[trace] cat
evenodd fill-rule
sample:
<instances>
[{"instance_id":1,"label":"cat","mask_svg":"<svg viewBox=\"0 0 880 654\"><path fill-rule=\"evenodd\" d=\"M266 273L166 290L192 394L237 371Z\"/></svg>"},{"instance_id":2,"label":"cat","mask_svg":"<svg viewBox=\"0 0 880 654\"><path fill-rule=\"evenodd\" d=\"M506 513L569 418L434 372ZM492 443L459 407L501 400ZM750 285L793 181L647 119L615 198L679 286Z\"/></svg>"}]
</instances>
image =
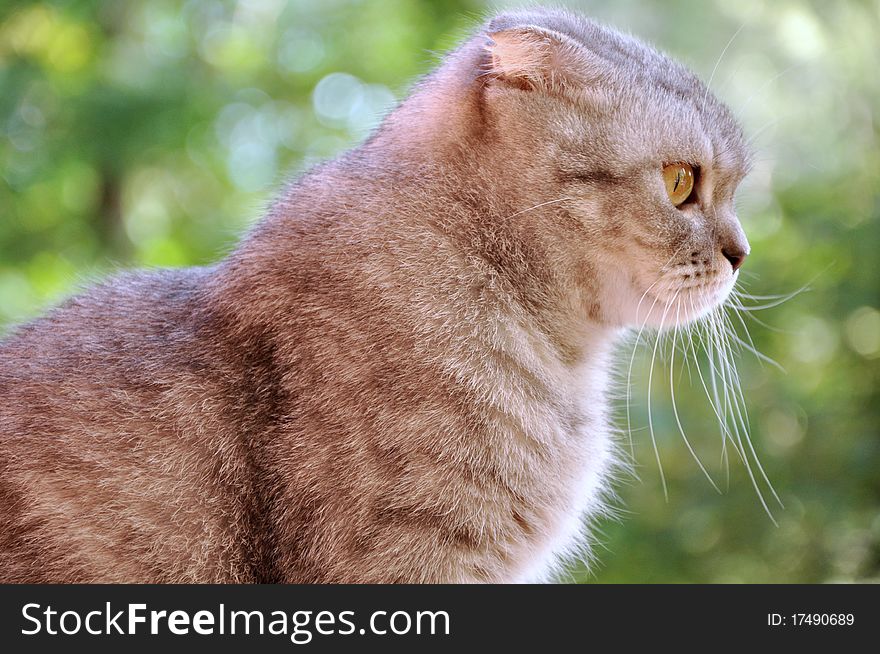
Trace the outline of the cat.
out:
<instances>
[{"instance_id":1,"label":"cat","mask_svg":"<svg viewBox=\"0 0 880 654\"><path fill-rule=\"evenodd\" d=\"M735 118L691 72L645 44L565 10L536 9L504 13L489 20L427 76L362 145L306 173L286 189L230 256L211 267L122 274L70 299L38 320L18 327L0 346L0 576L3 582L266 582L333 583L535 582L553 580L569 557L585 555L591 521L607 510L610 481L620 465L609 417L608 396L614 345L628 329L693 321L726 299L750 247L734 213L733 194L749 167L749 151Z\"/></svg>"}]
</instances>

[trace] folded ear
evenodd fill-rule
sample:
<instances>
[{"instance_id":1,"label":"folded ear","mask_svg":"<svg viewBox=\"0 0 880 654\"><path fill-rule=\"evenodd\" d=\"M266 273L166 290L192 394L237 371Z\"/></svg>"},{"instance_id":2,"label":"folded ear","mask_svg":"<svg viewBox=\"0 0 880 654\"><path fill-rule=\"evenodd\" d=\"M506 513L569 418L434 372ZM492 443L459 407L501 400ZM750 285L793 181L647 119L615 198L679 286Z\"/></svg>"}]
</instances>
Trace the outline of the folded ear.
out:
<instances>
[{"instance_id":1,"label":"folded ear","mask_svg":"<svg viewBox=\"0 0 880 654\"><path fill-rule=\"evenodd\" d=\"M567 36L535 26L522 26L489 33L486 47L488 58L486 76L525 90L563 91L570 86L584 83L589 76L589 58L585 48Z\"/></svg>"}]
</instances>

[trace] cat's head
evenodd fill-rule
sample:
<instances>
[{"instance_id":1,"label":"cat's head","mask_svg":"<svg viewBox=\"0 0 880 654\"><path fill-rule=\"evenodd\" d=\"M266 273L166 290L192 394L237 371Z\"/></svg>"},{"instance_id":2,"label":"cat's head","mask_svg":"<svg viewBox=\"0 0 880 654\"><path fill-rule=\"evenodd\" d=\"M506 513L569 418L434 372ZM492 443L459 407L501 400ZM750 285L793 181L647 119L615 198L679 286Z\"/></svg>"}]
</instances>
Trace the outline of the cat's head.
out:
<instances>
[{"instance_id":1,"label":"cat's head","mask_svg":"<svg viewBox=\"0 0 880 654\"><path fill-rule=\"evenodd\" d=\"M541 10L506 14L493 19L481 34L484 57L480 78L486 109L492 117L495 140L493 145L524 211L545 201L554 211L564 211L580 226L576 238L567 233L568 247L579 250L597 281L602 320L619 325L671 325L696 318L726 299L750 248L734 210L734 192L749 168L749 153L739 125L725 108L690 71L640 42L568 12Z\"/></svg>"}]
</instances>

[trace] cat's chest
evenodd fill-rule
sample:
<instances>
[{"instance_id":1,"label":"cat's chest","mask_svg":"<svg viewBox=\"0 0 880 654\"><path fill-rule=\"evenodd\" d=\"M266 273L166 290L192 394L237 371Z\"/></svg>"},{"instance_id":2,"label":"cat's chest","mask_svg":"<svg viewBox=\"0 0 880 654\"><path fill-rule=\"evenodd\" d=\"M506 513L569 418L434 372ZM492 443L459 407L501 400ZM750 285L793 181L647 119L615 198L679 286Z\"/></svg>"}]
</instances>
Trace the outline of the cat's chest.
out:
<instances>
[{"instance_id":1,"label":"cat's chest","mask_svg":"<svg viewBox=\"0 0 880 654\"><path fill-rule=\"evenodd\" d=\"M570 451L571 458L563 475L548 481L553 487L551 504L547 509L541 535L525 547L519 569L514 581L523 582L542 582L550 580L567 562L588 557L587 527L590 519L603 510L603 495L607 482L608 469L610 464L610 435L606 426L595 426L582 436L585 442L578 452Z\"/></svg>"},{"instance_id":2,"label":"cat's chest","mask_svg":"<svg viewBox=\"0 0 880 654\"><path fill-rule=\"evenodd\" d=\"M586 374L574 380L570 386L560 389L559 401L539 407L523 403L521 411L523 420L532 419L531 432L544 439L545 447L540 456L522 451L519 457L513 455L508 463L519 481L523 505L520 513L530 516L532 530L514 541L516 555L510 560L507 582L541 582L550 580L567 561L584 557L587 553L586 531L587 521L603 510L603 497L612 463L613 443L606 410L606 381L603 374ZM517 524L510 528L515 534Z\"/></svg>"}]
</instances>

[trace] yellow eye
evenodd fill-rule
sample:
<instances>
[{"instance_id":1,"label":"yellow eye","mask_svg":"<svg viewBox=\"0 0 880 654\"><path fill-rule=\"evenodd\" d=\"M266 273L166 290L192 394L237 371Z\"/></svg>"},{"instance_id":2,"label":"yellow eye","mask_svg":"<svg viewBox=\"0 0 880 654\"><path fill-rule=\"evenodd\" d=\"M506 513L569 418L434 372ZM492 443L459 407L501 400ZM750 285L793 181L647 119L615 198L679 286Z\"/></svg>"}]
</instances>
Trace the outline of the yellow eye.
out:
<instances>
[{"instance_id":1,"label":"yellow eye","mask_svg":"<svg viewBox=\"0 0 880 654\"><path fill-rule=\"evenodd\" d=\"M674 206L679 206L689 198L692 192L694 185L694 172L692 167L688 163L680 162L665 165L662 172L666 190L670 200Z\"/></svg>"}]
</instances>

